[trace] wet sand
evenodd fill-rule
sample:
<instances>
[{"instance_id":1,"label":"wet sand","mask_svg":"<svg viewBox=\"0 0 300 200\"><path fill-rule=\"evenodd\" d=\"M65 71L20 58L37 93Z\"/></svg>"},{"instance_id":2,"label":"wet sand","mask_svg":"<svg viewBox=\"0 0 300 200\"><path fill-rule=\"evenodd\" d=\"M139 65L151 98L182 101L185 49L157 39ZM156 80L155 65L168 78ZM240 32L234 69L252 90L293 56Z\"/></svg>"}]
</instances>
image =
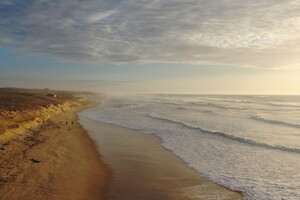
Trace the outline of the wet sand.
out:
<instances>
[{"instance_id":1,"label":"wet sand","mask_svg":"<svg viewBox=\"0 0 300 200\"><path fill-rule=\"evenodd\" d=\"M160 140L154 136L150 135L141 134L136 131L112 125L105 124L93 121L81 115L80 116L80 122L87 131L96 144L98 149L101 153L103 162L107 163L109 170L113 173L109 181L105 199L110 200L175 200L190 199L213 200L238 200L242 199L239 193L231 191L213 183L204 178L193 170L187 167L185 163L169 151L160 146Z\"/></svg>"},{"instance_id":2,"label":"wet sand","mask_svg":"<svg viewBox=\"0 0 300 200\"><path fill-rule=\"evenodd\" d=\"M109 175L106 166L100 161L100 155L96 150L93 142L78 122L78 118L74 109L63 113L56 117L50 119L37 129L27 134L19 136L1 145L0 158L0 200L96 200L103 199L104 192ZM70 122L66 126L66 121ZM73 120L74 124L70 124Z\"/></svg>"}]
</instances>

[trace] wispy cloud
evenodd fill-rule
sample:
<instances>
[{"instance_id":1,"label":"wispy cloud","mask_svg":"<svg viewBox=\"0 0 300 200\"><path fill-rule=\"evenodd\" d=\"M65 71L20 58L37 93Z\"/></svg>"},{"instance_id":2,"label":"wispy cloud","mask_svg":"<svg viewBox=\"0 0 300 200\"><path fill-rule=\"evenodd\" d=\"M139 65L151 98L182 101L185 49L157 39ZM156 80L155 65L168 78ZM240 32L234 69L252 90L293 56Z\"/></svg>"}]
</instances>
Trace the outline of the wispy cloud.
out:
<instances>
[{"instance_id":1,"label":"wispy cloud","mask_svg":"<svg viewBox=\"0 0 300 200\"><path fill-rule=\"evenodd\" d=\"M239 1L235 0L130 0L123 1L117 0L58 0L54 1L38 0L30 0L10 1L6 0L0 2L0 45L6 47L13 48L24 54L58 58L69 61L93 63L151 63L163 62L213 64L248 66L269 68L300 67L300 4L299 0L243 0Z\"/></svg>"}]
</instances>

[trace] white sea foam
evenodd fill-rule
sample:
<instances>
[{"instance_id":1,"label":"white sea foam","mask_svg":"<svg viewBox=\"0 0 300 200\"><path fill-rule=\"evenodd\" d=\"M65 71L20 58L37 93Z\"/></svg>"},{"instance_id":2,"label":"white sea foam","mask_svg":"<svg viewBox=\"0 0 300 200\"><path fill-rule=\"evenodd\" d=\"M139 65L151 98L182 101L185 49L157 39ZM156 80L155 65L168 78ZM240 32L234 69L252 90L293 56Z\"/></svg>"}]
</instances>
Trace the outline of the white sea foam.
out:
<instances>
[{"instance_id":1,"label":"white sea foam","mask_svg":"<svg viewBox=\"0 0 300 200\"><path fill-rule=\"evenodd\" d=\"M253 100L243 99L232 99L228 98L224 99L216 98L200 98L201 100L216 101L230 102L243 103L254 103L254 102Z\"/></svg>"},{"instance_id":2,"label":"white sea foam","mask_svg":"<svg viewBox=\"0 0 300 200\"><path fill-rule=\"evenodd\" d=\"M291 127L300 128L300 124L298 123L296 123L284 121L268 118L267 118L257 115L253 116L250 118L261 121L268 123L282 125Z\"/></svg>"},{"instance_id":3,"label":"white sea foam","mask_svg":"<svg viewBox=\"0 0 300 200\"><path fill-rule=\"evenodd\" d=\"M223 109L224 105L235 107L240 107L236 102L230 102L233 98L225 96L179 96L165 95L161 96L157 95L155 100L145 97L137 99L123 98L122 101L131 106L115 107L104 103L101 107L91 109L81 112L82 115L94 120L134 129L146 134L152 134L162 139L162 146L172 151L191 167L212 181L234 190L242 191L245 199L250 200L300 200L300 143L300 135L297 118L300 114L299 110L278 109L274 106L266 107L269 102L291 102L287 96L283 98L266 96L262 102L259 97L250 96L246 99L254 99L246 109ZM223 99L227 98L230 100L217 102L208 98ZM278 116L275 119L265 116ZM241 101L246 97L241 97ZM238 99L238 95L234 99Z\"/></svg>"},{"instance_id":4,"label":"white sea foam","mask_svg":"<svg viewBox=\"0 0 300 200\"><path fill-rule=\"evenodd\" d=\"M300 108L300 103L298 102L270 102L267 104L272 106L287 107L293 107Z\"/></svg>"},{"instance_id":5,"label":"white sea foam","mask_svg":"<svg viewBox=\"0 0 300 200\"><path fill-rule=\"evenodd\" d=\"M246 138L240 137L226 133L219 131L213 130L209 130L202 128L198 126L191 125L184 122L172 119L161 117L153 113L152 113L148 115L153 118L169 122L179 124L191 129L196 129L202 132L203 133L212 134L232 140L244 143L255 146L267 148L280 150L283 151L288 151L298 153L300 153L300 149L296 148L294 148L278 145L273 145L253 140Z\"/></svg>"}]
</instances>

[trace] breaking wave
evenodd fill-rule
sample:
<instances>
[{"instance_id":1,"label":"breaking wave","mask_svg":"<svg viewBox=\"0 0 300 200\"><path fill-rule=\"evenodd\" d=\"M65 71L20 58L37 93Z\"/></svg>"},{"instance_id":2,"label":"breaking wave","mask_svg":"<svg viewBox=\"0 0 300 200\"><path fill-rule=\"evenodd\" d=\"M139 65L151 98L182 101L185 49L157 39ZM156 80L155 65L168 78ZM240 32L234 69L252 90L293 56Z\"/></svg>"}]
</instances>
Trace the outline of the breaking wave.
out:
<instances>
[{"instance_id":1,"label":"breaking wave","mask_svg":"<svg viewBox=\"0 0 300 200\"><path fill-rule=\"evenodd\" d=\"M291 102L287 103L289 102L284 103L276 102L270 102L267 104L273 106L288 107L293 107L300 108L300 104L297 102Z\"/></svg>"},{"instance_id":2,"label":"breaking wave","mask_svg":"<svg viewBox=\"0 0 300 200\"><path fill-rule=\"evenodd\" d=\"M196 126L188 124L184 122L168 118L160 117L153 113L152 113L148 115L149 117L160 120L173 123L178 124L187 128L192 129L198 130L202 132L203 133L215 135L232 140L248 144L249 145L266 148L271 149L279 150L284 151L292 152L296 153L300 153L300 149L277 145L272 145L264 143L263 143L249 139L229 134L219 131L209 130Z\"/></svg>"},{"instance_id":3,"label":"breaking wave","mask_svg":"<svg viewBox=\"0 0 300 200\"><path fill-rule=\"evenodd\" d=\"M264 122L274 124L282 125L295 128L300 128L300 124L296 123L288 122L274 119L266 118L262 117L258 115L254 115L256 116L253 116L250 118L255 120Z\"/></svg>"},{"instance_id":4,"label":"breaking wave","mask_svg":"<svg viewBox=\"0 0 300 200\"><path fill-rule=\"evenodd\" d=\"M192 102L188 104L193 105L199 106L203 106L207 107L205 106L212 107L222 109L229 109L242 110L246 108L234 106L222 104L218 104L206 102Z\"/></svg>"},{"instance_id":5,"label":"breaking wave","mask_svg":"<svg viewBox=\"0 0 300 200\"><path fill-rule=\"evenodd\" d=\"M226 99L212 98L202 98L202 100L219 101L231 102L242 103L253 103L256 101L244 99Z\"/></svg>"}]
</instances>

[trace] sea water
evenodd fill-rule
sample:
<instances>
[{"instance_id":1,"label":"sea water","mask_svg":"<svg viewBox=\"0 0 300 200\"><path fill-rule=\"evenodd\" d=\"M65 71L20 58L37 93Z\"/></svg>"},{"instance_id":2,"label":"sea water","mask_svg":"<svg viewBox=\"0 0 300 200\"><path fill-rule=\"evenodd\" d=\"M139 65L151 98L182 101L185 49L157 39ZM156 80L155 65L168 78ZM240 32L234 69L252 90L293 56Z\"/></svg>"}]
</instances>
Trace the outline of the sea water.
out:
<instances>
[{"instance_id":1,"label":"sea water","mask_svg":"<svg viewBox=\"0 0 300 200\"><path fill-rule=\"evenodd\" d=\"M194 169L205 177L216 183L233 190L242 192L244 199L251 200L300 200L300 96L237 96L205 95L144 95L136 97L121 97L108 99L99 107L86 110L80 114L93 120L137 130L141 133L154 135L162 139L162 146L170 150L179 157L190 167Z\"/></svg>"}]
</instances>

